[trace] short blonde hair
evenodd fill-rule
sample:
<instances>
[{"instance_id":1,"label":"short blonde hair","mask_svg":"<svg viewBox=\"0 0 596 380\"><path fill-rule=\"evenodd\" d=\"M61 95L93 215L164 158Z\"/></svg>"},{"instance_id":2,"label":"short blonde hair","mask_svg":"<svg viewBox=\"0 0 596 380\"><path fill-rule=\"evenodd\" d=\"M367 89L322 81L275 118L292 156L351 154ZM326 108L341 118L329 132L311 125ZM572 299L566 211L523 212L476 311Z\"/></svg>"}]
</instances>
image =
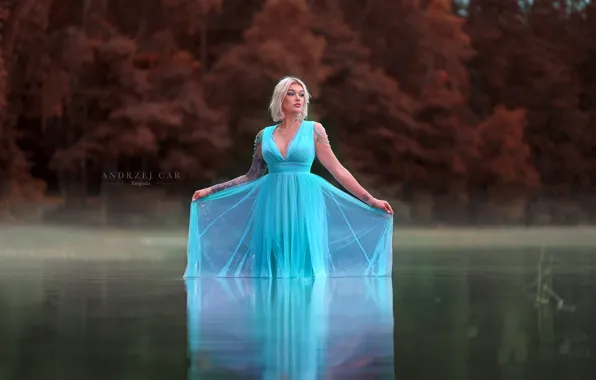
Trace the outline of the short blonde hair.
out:
<instances>
[{"instance_id":1,"label":"short blonde hair","mask_svg":"<svg viewBox=\"0 0 596 380\"><path fill-rule=\"evenodd\" d=\"M310 98L310 95L306 86L301 80L295 77L287 76L280 80L277 84L274 89L269 108L271 116L274 122L281 122L285 117L282 110L283 101L289 88L292 84L296 83L302 86L304 90L304 97L305 99L304 106L300 115L301 119L305 120L308 114L308 106Z\"/></svg>"}]
</instances>

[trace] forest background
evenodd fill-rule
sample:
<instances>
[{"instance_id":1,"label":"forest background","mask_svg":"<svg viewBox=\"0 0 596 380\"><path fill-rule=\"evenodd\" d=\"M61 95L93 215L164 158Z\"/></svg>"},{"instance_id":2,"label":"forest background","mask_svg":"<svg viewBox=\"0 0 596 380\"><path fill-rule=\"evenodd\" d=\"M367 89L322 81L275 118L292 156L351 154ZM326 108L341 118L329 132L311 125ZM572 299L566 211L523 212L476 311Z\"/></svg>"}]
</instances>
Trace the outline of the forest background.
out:
<instances>
[{"instance_id":1,"label":"forest background","mask_svg":"<svg viewBox=\"0 0 596 380\"><path fill-rule=\"evenodd\" d=\"M263 127L273 124L266 110L274 84L284 75L296 75L305 81L313 95L309 118L325 125L338 158L373 195L390 201L396 212L396 223L404 225L592 224L596 219L596 3L571 0L473 0L469 1L425 0L0 0L0 110L0 216L5 221L60 221L81 224L184 225L193 191L246 173L250 165L254 136ZM151 181L117 178L126 173L152 173ZM318 163L313 172L335 181Z\"/></svg>"}]
</instances>

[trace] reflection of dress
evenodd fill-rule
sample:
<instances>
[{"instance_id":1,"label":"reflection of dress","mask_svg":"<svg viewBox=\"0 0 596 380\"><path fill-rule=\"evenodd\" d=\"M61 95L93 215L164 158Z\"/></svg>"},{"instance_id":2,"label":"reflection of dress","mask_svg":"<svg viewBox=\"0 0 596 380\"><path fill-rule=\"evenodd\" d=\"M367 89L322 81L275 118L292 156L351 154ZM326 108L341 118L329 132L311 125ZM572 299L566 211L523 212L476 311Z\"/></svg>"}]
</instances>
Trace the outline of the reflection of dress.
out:
<instances>
[{"instance_id":1,"label":"reflection of dress","mask_svg":"<svg viewBox=\"0 0 596 380\"><path fill-rule=\"evenodd\" d=\"M392 379L393 361L393 297L391 277L357 278L308 279L186 279L189 353L190 359L189 380L208 378L277 379L315 380L320 379L370 379L383 372L383 379Z\"/></svg>"},{"instance_id":2,"label":"reflection of dress","mask_svg":"<svg viewBox=\"0 0 596 380\"><path fill-rule=\"evenodd\" d=\"M187 258L185 277L310 277L377 276L390 275L392 264L392 241L393 217L381 210L373 208L335 187L322 178L310 172L315 156L314 122L303 121L288 147L285 159L273 140L273 126L265 128L258 142L269 173L256 180L215 193L191 204Z\"/></svg>"}]
</instances>

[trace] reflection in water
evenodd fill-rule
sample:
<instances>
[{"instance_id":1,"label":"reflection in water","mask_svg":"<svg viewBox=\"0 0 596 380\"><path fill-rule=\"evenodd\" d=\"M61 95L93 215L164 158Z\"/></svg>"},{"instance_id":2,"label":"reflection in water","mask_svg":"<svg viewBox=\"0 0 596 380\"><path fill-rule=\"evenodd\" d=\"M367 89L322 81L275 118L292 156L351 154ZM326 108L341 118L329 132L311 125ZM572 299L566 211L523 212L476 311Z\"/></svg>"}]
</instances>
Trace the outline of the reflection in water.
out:
<instances>
[{"instance_id":1,"label":"reflection in water","mask_svg":"<svg viewBox=\"0 0 596 380\"><path fill-rule=\"evenodd\" d=\"M292 279L186 279L190 367L188 380L220 375L226 378L297 379L341 379L354 378L371 379L381 375L385 379L393 378L393 307L391 278L347 278L341 279L296 280Z\"/></svg>"},{"instance_id":2,"label":"reflection in water","mask_svg":"<svg viewBox=\"0 0 596 380\"><path fill-rule=\"evenodd\" d=\"M593 251L529 250L503 251L400 252L396 257L394 279L331 279L312 282L255 280L182 280L180 276L181 260L42 260L25 257L2 260L0 270L0 380L55 379L59 380L264 379L393 379L401 379L486 380L591 380L595 379L596 327L596 256Z\"/></svg>"},{"instance_id":3,"label":"reflection in water","mask_svg":"<svg viewBox=\"0 0 596 380\"><path fill-rule=\"evenodd\" d=\"M395 298L395 360L396 376L407 379L505 379L509 380L526 379L546 380L573 379L593 379L596 369L593 358L596 347L596 326L593 322L596 313L592 301L596 283L596 257L590 252L525 252L513 251L493 255L483 254L446 253L412 256L406 264L402 262L394 279Z\"/></svg>"}]
</instances>

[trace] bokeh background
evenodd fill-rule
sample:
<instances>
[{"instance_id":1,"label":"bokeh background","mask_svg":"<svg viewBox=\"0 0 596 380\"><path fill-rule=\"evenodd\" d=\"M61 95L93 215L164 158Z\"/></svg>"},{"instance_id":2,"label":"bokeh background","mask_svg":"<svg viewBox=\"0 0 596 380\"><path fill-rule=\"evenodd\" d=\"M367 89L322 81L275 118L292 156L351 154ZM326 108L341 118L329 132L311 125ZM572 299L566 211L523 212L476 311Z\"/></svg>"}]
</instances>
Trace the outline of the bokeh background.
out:
<instances>
[{"instance_id":1,"label":"bokeh background","mask_svg":"<svg viewBox=\"0 0 596 380\"><path fill-rule=\"evenodd\" d=\"M340 160L373 195L391 201L399 225L520 225L587 224L596 221L596 4L583 0L483 0L461 1L439 0L241 0L4 0L0 2L1 36L0 212L3 220L61 222L94 225L125 225L184 226L193 191L243 174L248 170L255 134L272 122L266 109L275 83L285 75L296 75L304 80L313 94L309 119L320 121L328 130L333 147ZM119 178L127 173L152 175L151 181L135 181ZM313 171L335 182L319 164ZM167 178L158 182L159 172Z\"/></svg>"}]
</instances>

